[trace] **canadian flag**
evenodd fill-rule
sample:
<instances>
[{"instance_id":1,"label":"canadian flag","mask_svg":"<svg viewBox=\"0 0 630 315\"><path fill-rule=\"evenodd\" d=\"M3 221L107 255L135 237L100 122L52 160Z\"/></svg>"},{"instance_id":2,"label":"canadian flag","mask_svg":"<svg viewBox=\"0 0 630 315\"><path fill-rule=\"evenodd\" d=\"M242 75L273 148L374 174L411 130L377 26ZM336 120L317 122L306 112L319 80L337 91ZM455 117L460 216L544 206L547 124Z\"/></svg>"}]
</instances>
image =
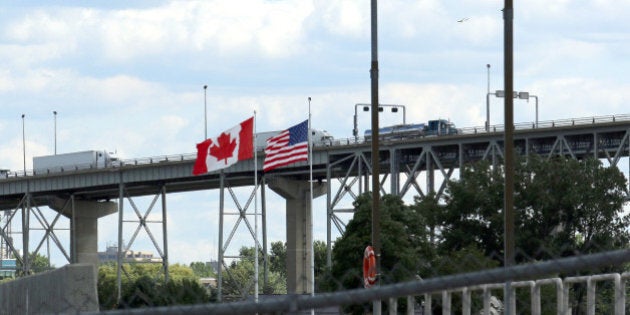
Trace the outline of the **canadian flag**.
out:
<instances>
[{"instance_id":1,"label":"canadian flag","mask_svg":"<svg viewBox=\"0 0 630 315\"><path fill-rule=\"evenodd\" d=\"M197 158L193 167L193 175L199 175L229 167L239 161L253 158L254 142L253 144L254 135L253 137L254 118L252 117L213 138L209 138L202 142L197 144Z\"/></svg>"}]
</instances>

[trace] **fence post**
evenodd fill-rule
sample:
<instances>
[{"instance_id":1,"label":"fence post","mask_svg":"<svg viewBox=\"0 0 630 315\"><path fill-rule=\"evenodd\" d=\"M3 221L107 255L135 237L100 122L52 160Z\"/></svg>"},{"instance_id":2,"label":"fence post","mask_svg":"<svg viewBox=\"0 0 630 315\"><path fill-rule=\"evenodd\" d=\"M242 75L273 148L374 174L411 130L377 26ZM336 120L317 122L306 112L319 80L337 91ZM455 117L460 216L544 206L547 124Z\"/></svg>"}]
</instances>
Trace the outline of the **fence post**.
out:
<instances>
[{"instance_id":1,"label":"fence post","mask_svg":"<svg viewBox=\"0 0 630 315\"><path fill-rule=\"evenodd\" d=\"M397 298L389 298L389 305L388 310L389 308L389 314L392 315L396 315L397 313Z\"/></svg>"},{"instance_id":2,"label":"fence post","mask_svg":"<svg viewBox=\"0 0 630 315\"><path fill-rule=\"evenodd\" d=\"M568 284L559 286L559 302L563 302L559 304L559 308L560 314L570 314L569 301L569 297L570 285L567 283Z\"/></svg>"},{"instance_id":3,"label":"fence post","mask_svg":"<svg viewBox=\"0 0 630 315\"><path fill-rule=\"evenodd\" d=\"M483 287L483 310L484 314L490 314L490 291L489 291L487 286L485 284Z\"/></svg>"},{"instance_id":4,"label":"fence post","mask_svg":"<svg viewBox=\"0 0 630 315\"><path fill-rule=\"evenodd\" d=\"M614 275L615 298L615 314L617 315L621 315L625 314L625 281L622 281L621 277L622 276L618 273Z\"/></svg>"},{"instance_id":5,"label":"fence post","mask_svg":"<svg viewBox=\"0 0 630 315\"><path fill-rule=\"evenodd\" d=\"M432 297L431 293L428 293L424 294L424 314L427 315L431 315L432 313Z\"/></svg>"},{"instance_id":6,"label":"fence post","mask_svg":"<svg viewBox=\"0 0 630 315\"><path fill-rule=\"evenodd\" d=\"M415 311L415 300L414 296L407 296L407 301L406 314L409 315L413 315Z\"/></svg>"},{"instance_id":7,"label":"fence post","mask_svg":"<svg viewBox=\"0 0 630 315\"><path fill-rule=\"evenodd\" d=\"M587 314L594 315L595 313L595 309L596 287L596 283L597 282L593 281L592 277L587 277L587 281L586 279L587 285Z\"/></svg>"},{"instance_id":8,"label":"fence post","mask_svg":"<svg viewBox=\"0 0 630 315\"><path fill-rule=\"evenodd\" d=\"M471 293L468 287L464 287L462 291L462 314L465 315L470 315L471 313Z\"/></svg>"},{"instance_id":9,"label":"fence post","mask_svg":"<svg viewBox=\"0 0 630 315\"><path fill-rule=\"evenodd\" d=\"M442 291L442 314L451 314L451 294L450 292L445 290L446 291Z\"/></svg>"},{"instance_id":10,"label":"fence post","mask_svg":"<svg viewBox=\"0 0 630 315\"><path fill-rule=\"evenodd\" d=\"M540 285L537 281L531 291L532 307L532 315L540 315L541 313L541 308L540 289Z\"/></svg>"}]
</instances>

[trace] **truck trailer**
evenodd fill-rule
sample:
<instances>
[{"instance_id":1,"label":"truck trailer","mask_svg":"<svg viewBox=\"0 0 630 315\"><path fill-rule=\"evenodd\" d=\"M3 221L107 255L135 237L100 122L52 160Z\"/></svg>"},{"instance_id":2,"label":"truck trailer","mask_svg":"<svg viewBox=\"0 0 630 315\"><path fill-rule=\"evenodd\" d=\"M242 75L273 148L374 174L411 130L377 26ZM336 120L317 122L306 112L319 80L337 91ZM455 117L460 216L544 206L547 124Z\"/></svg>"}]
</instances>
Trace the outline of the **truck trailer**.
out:
<instances>
[{"instance_id":1,"label":"truck trailer","mask_svg":"<svg viewBox=\"0 0 630 315\"><path fill-rule=\"evenodd\" d=\"M35 173L53 173L67 171L91 169L99 169L109 167L116 166L118 162L118 158L103 150L91 150L87 151L84 151L33 157L33 169Z\"/></svg>"}]
</instances>

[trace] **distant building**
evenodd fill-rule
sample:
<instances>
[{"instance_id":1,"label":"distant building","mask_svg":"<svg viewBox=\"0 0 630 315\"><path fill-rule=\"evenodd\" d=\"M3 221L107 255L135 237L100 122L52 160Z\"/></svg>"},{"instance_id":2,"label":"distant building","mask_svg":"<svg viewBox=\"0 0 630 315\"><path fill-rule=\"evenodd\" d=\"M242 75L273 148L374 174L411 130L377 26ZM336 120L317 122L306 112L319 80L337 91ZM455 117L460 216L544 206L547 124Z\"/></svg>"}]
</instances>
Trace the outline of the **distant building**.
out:
<instances>
[{"instance_id":1,"label":"distant building","mask_svg":"<svg viewBox=\"0 0 630 315\"><path fill-rule=\"evenodd\" d=\"M210 267L215 274L218 274L218 272L220 264L218 261L214 260L213 260L209 262L206 262L206 265Z\"/></svg>"},{"instance_id":2,"label":"distant building","mask_svg":"<svg viewBox=\"0 0 630 315\"><path fill-rule=\"evenodd\" d=\"M206 289L215 288L217 287L217 279L212 277L203 277L199 279L200 284Z\"/></svg>"},{"instance_id":3,"label":"distant building","mask_svg":"<svg viewBox=\"0 0 630 315\"><path fill-rule=\"evenodd\" d=\"M147 251L138 251L128 250L123 253L122 261L127 263L132 262L157 263L162 263L162 258L158 257L154 257L154 253ZM108 246L105 252L99 252L98 254L100 263L113 262L117 262L118 256L118 246Z\"/></svg>"}]
</instances>

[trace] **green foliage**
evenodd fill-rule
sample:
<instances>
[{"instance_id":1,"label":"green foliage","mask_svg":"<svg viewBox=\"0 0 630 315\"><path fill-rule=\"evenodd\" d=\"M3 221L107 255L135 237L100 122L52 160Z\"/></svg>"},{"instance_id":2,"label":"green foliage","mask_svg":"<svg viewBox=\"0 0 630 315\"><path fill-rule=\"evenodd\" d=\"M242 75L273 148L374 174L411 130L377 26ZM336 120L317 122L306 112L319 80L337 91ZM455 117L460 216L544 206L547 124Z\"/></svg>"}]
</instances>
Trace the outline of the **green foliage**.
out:
<instances>
[{"instance_id":1,"label":"green foliage","mask_svg":"<svg viewBox=\"0 0 630 315\"><path fill-rule=\"evenodd\" d=\"M209 264L202 262L191 262L189 266L190 268L193 272L196 277L203 278L212 277L216 277L216 275L213 269Z\"/></svg>"},{"instance_id":2,"label":"green foliage","mask_svg":"<svg viewBox=\"0 0 630 315\"><path fill-rule=\"evenodd\" d=\"M50 270L55 269L55 266L50 264L48 257L45 256L38 253L31 253L29 256L29 263L30 267L29 274L33 274L43 272ZM16 262L17 269L16 276L23 276L23 265L18 259Z\"/></svg>"},{"instance_id":3,"label":"green foliage","mask_svg":"<svg viewBox=\"0 0 630 315\"><path fill-rule=\"evenodd\" d=\"M380 211L381 242L380 273L379 280L381 284L393 283L415 279L422 274L426 273L429 266L428 262L432 256L428 239L425 220L417 210L404 204L398 196L386 195L381 198ZM327 290L332 291L357 288L363 287L362 272L364 250L367 245L371 245L372 207L372 199L369 192L358 197L354 203L355 211L353 218L348 224L344 235L336 241L332 252L334 262L325 286ZM361 314L368 310L369 305L354 305L344 308L345 312ZM404 307L404 303L400 303L400 307Z\"/></svg>"},{"instance_id":4,"label":"green foliage","mask_svg":"<svg viewBox=\"0 0 630 315\"><path fill-rule=\"evenodd\" d=\"M233 261L230 265L223 273L222 293L227 297L241 298L254 295L255 287L254 283L255 265L254 255L255 251L254 247L242 247L240 251L241 260ZM264 258L262 254L259 254L259 272L258 277L259 293L268 294L287 294L286 280L286 276L279 272L282 262L272 255L268 258L271 260L267 281L265 285L264 272ZM281 246L275 243L275 248L272 243L272 251L275 249L278 253L282 253ZM286 256L286 248L284 252Z\"/></svg>"},{"instance_id":5,"label":"green foliage","mask_svg":"<svg viewBox=\"0 0 630 315\"><path fill-rule=\"evenodd\" d=\"M320 292L319 286L323 283L328 271L326 266L327 264L327 247L326 242L319 240L315 240L313 244L314 251L315 279L315 286L316 284L315 292Z\"/></svg>"},{"instance_id":6,"label":"green foliage","mask_svg":"<svg viewBox=\"0 0 630 315\"><path fill-rule=\"evenodd\" d=\"M498 267L503 263L504 199L504 175L502 167L494 167L486 160L461 168L459 179L448 182L444 197L441 201L433 194L415 198L413 206L405 206L397 196L382 196L380 221L382 249L380 282L384 284L414 279L415 275L425 278L476 271ZM517 263L544 260L582 253L598 252L629 247L630 234L626 228L630 222L630 216L623 213L624 197L627 193L626 179L616 167L604 167L600 161L591 159L582 161L561 157L546 159L536 156L517 162L514 195ZM333 265L324 283L327 291L344 290L362 287L362 261L364 248L371 243L371 196L367 194L357 197L354 205L354 216L347 226L344 235L336 241L333 250ZM369 305L356 305L343 308L348 313L369 313ZM583 291L578 288L572 293L578 309L583 303ZM609 272L606 268L595 272Z\"/></svg>"},{"instance_id":7,"label":"green foliage","mask_svg":"<svg viewBox=\"0 0 630 315\"><path fill-rule=\"evenodd\" d=\"M630 235L625 228L630 221L628 215L623 214L623 199L627 189L625 176L615 167L604 167L600 161L591 159L581 161L560 157L547 160L537 156L530 156L527 163L517 163L515 181L515 215L516 247L518 251L517 262L537 261L582 253L590 253L627 247ZM468 246L477 246L487 256L500 258L503 252L503 173L501 168L493 168L485 160L465 168L461 172L460 180L450 182L447 189L446 204L438 219L441 225L441 237L438 250L443 253L461 249Z\"/></svg>"},{"instance_id":8,"label":"green foliage","mask_svg":"<svg viewBox=\"0 0 630 315\"><path fill-rule=\"evenodd\" d=\"M286 244L280 241L271 243L271 252L269 258L270 265L268 269L272 272L276 272L283 277L286 278L286 253L287 247L286 249Z\"/></svg>"},{"instance_id":9,"label":"green foliage","mask_svg":"<svg viewBox=\"0 0 630 315\"><path fill-rule=\"evenodd\" d=\"M117 266L113 263L99 266L98 285L98 291L101 310L120 308L153 307L158 306L206 303L211 301L210 293L200 285L196 276L191 268L177 264L169 266L169 280L165 281L164 276L161 272L162 265L156 264L123 264L123 273L121 277L122 294L120 305L117 300Z\"/></svg>"},{"instance_id":10,"label":"green foliage","mask_svg":"<svg viewBox=\"0 0 630 315\"><path fill-rule=\"evenodd\" d=\"M242 258L232 262L228 268L223 272L223 285L222 283L223 294L227 296L238 297L253 295L254 291L253 275L254 275L254 247L242 247L239 253ZM264 282L264 259L262 253L259 256L259 284L262 288L262 294L287 294L287 269L286 260L287 250L286 243L279 241L271 243L270 253L268 257L269 261L269 271L266 285ZM314 258L316 285L326 277L326 243L322 241L314 241L313 247L315 254Z\"/></svg>"},{"instance_id":11,"label":"green foliage","mask_svg":"<svg viewBox=\"0 0 630 315\"><path fill-rule=\"evenodd\" d=\"M630 220L628 215L623 213L624 197L627 193L626 179L616 167L604 167L599 160L589 159L580 161L563 157L547 159L537 156L530 156L527 161L523 160L516 164L514 196L516 263L523 263L616 249L628 248L630 234L626 228ZM438 274L447 274L466 271L472 262L478 262L475 267L481 269L483 265L491 266L489 257L497 263L503 263L503 228L504 176L502 168L493 168L486 160L461 169L460 180L448 182L444 208L435 218L440 233L436 243L438 252L447 260L438 260L436 264ZM574 303L573 309L578 312L584 309L585 289L578 285L570 293ZM484 256L466 260L451 253L467 251L475 248L480 249ZM588 271L588 273L605 273L613 271L612 267ZM446 264L450 255L460 266ZM610 293L603 298L611 298ZM524 305L524 311L530 306Z\"/></svg>"}]
</instances>

